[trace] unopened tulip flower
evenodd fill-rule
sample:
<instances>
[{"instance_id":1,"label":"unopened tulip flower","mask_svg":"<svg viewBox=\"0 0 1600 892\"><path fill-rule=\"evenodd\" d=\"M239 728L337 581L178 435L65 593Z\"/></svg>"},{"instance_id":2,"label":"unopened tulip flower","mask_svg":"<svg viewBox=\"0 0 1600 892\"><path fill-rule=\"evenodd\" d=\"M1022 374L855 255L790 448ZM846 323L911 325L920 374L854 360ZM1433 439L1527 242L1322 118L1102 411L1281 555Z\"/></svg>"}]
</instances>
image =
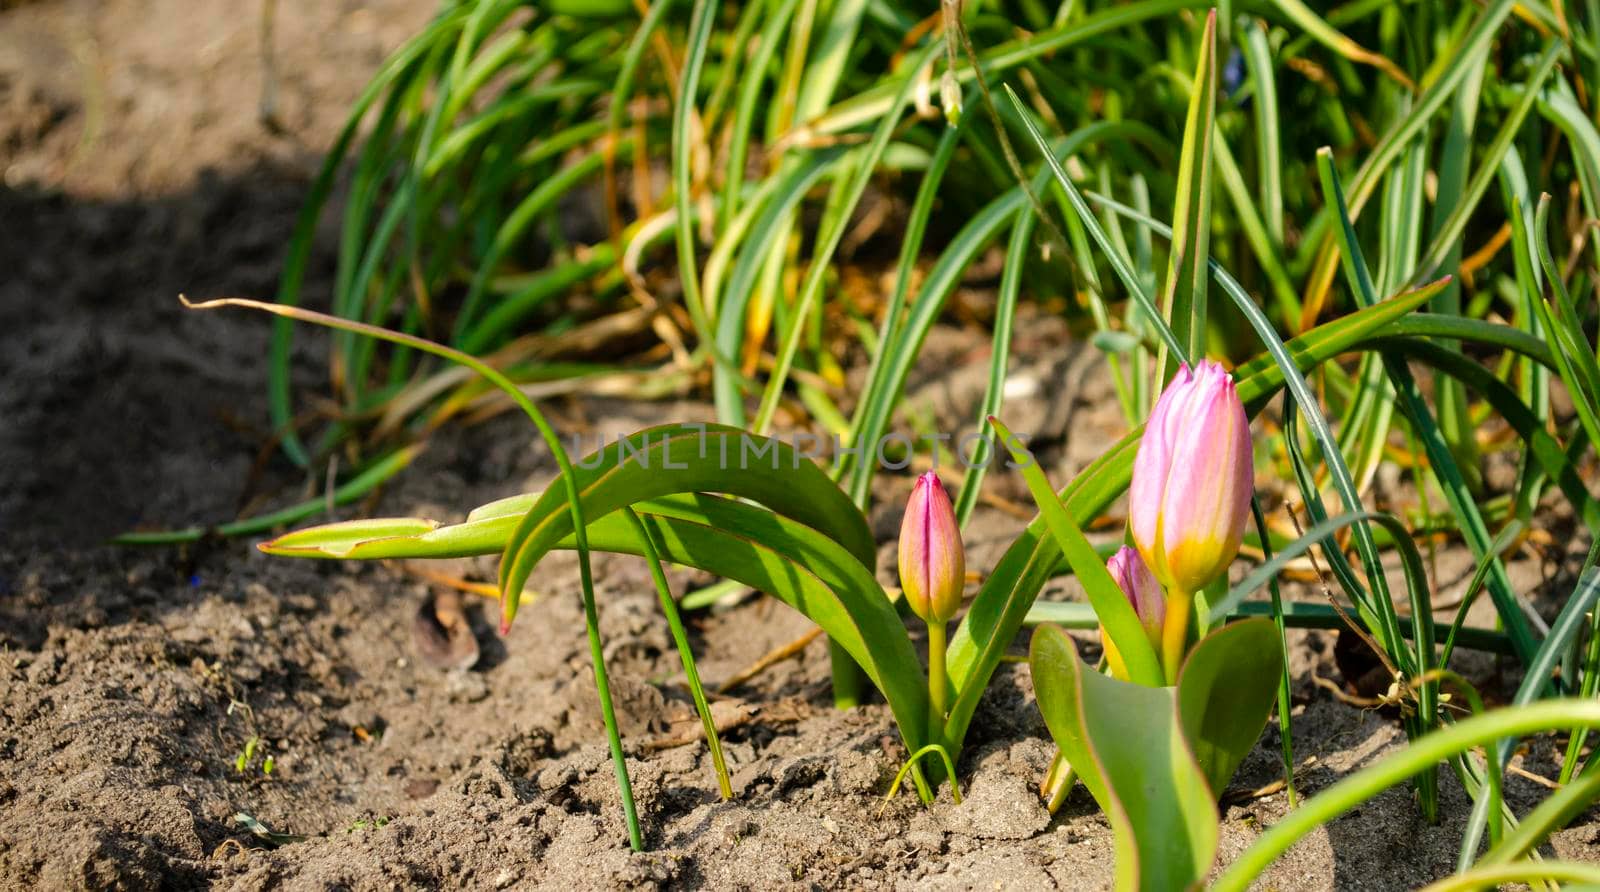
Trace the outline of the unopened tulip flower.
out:
<instances>
[{"instance_id":1,"label":"unopened tulip flower","mask_svg":"<svg viewBox=\"0 0 1600 892\"><path fill-rule=\"evenodd\" d=\"M899 571L903 593L913 613L927 622L946 622L953 617L960 604L964 580L964 552L953 508L938 476L931 471L919 476L910 497L902 524L899 546Z\"/></svg>"},{"instance_id":2,"label":"unopened tulip flower","mask_svg":"<svg viewBox=\"0 0 1600 892\"><path fill-rule=\"evenodd\" d=\"M1186 638L1191 596L1228 567L1237 553L1248 516L1253 484L1253 458L1248 421L1231 375L1217 363L1203 360L1195 367L1181 366L1151 412L1133 467L1129 513L1131 536L1156 578L1169 590L1162 653L1169 680L1174 678Z\"/></svg>"},{"instance_id":3,"label":"unopened tulip flower","mask_svg":"<svg viewBox=\"0 0 1600 892\"><path fill-rule=\"evenodd\" d=\"M1107 561L1107 569L1123 593L1133 606L1138 619L1153 647L1160 652L1165 611L1165 600L1160 584L1136 550L1128 546L1123 546ZM1115 677L1127 680L1129 675L1119 652L1102 626L1101 636L1104 653Z\"/></svg>"},{"instance_id":4,"label":"unopened tulip flower","mask_svg":"<svg viewBox=\"0 0 1600 892\"><path fill-rule=\"evenodd\" d=\"M931 471L919 476L907 505L898 546L899 570L903 594L912 612L927 623L929 631L929 689L936 716L942 719L946 692L945 667L946 625L960 606L965 577L964 551L954 510L938 476Z\"/></svg>"}]
</instances>

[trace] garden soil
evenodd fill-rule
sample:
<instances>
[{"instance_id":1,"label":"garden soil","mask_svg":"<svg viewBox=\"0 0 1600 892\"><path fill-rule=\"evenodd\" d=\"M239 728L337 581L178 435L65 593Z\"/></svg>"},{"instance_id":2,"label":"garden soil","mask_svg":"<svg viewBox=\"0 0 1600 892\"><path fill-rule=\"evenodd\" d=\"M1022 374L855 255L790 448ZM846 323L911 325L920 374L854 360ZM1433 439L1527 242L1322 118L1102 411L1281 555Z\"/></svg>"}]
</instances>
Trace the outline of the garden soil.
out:
<instances>
[{"instance_id":1,"label":"garden soil","mask_svg":"<svg viewBox=\"0 0 1600 892\"><path fill-rule=\"evenodd\" d=\"M382 58L427 19L431 0L277 4L272 64L264 64L257 5L187 0L44 2L0 4L0 620L0 888L870 888L1101 889L1112 881L1110 828L1081 788L1053 818L1035 792L1051 754L1024 663L1005 664L980 705L959 771L965 804L882 798L904 755L886 706L832 709L822 640L717 698L735 797L721 802L656 597L638 559L599 556L595 563L604 635L648 851L630 852L594 696L571 554L553 554L534 577L541 594L502 640L483 601L467 608L483 653L472 671L439 671L419 659L410 630L430 583L408 566L268 559L247 539L145 551L105 547L106 536L128 529L212 524L320 491L280 460L258 461L266 442L264 316L182 311L177 295L271 297L301 197L353 99ZM1447 774L1439 824L1421 821L1407 789L1392 790L1306 838L1267 874L1263 889L1394 889L1418 886L1451 870L1470 802ZM1046 315L1019 326L1006 412L1015 429L1031 432L1054 480L1064 481L1123 432L1101 361ZM546 485L554 466L525 423L509 417L441 433L381 498L337 512L461 518L476 503ZM1293 736L1298 791L1313 794L1403 745L1392 714L1343 702L1330 634L1295 634ZM757 595L691 618L702 675L714 686L809 631L802 616ZM982 334L952 327L935 331L910 390L910 405L954 424L973 416L989 348ZM1287 810L1275 724L1244 764L1224 807L1220 861L1226 863ZM1511 565L1514 578L1548 619L1588 544L1554 506L1534 524L1545 538ZM664 402L558 401L550 407L561 423L614 435L657 421L707 419L707 406L691 399ZM1013 476L994 474L972 530L968 567L986 572L1021 525L1026 492ZM308 400L326 391L323 338L303 331L296 340L296 385ZM1600 855L1600 826L1590 814L1556 837L1545 853L1588 860ZM874 531L890 541L911 477L901 472L881 479ZM1499 701L1518 679L1489 655L1464 654L1462 666ZM307 286L313 304L328 292L337 230L321 228ZM1472 561L1445 546L1434 561L1439 599L1460 594ZM1515 764L1533 775L1554 776L1562 740L1531 740ZM978 313L992 298L993 278L974 277L957 298ZM493 580L488 558L433 567L454 576ZM1525 810L1545 791L1514 775L1507 796ZM272 122L259 114L268 71L275 71ZM1403 498L1404 481L1380 480L1378 499ZM674 571L680 593L708 580ZM892 580L892 548L883 548L878 573ZM1043 597L1078 597L1068 582Z\"/></svg>"}]
</instances>

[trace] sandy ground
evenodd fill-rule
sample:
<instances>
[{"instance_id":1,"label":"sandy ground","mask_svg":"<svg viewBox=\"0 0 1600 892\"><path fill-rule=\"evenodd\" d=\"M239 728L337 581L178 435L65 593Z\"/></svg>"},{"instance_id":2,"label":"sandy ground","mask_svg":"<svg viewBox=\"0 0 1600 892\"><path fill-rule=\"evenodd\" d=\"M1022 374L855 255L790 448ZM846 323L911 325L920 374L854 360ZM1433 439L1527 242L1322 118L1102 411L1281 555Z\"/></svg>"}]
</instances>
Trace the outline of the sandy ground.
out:
<instances>
[{"instance_id":1,"label":"sandy ground","mask_svg":"<svg viewBox=\"0 0 1600 892\"><path fill-rule=\"evenodd\" d=\"M220 522L251 504L292 501L306 483L278 463L249 483L265 427L263 320L240 314L184 314L175 294L269 296L304 187L354 95L383 55L427 18L432 2L281 3L277 134L257 122L261 71L256 18L225 2L37 2L0 13L0 588L0 888L782 887L1107 888L1112 874L1109 829L1082 790L1052 819L1033 792L1051 754L1023 666L1003 666L980 708L961 768L966 804L879 803L902 753L885 706L833 711L821 642L722 698L735 799L720 802L655 596L637 559L598 559L601 616L650 852L629 852L589 678L571 555L555 554L538 573L543 595L504 641L471 609L484 658L473 672L442 673L418 661L409 630L427 585L402 567L269 560L242 540L150 552L104 548L103 537L126 528ZM1413 888L1450 870L1469 803L1447 775L1441 824L1421 822L1405 789L1394 790L1310 837L1273 868L1265 888ZM1020 327L1013 378L1036 386L1006 410L1016 429L1035 431L1060 481L1122 433L1098 360L1071 347L1061 327L1044 318ZM545 485L553 468L524 425L508 418L437 436L415 467L375 503L346 511L459 518L476 503ZM1300 789L1311 794L1402 743L1392 717L1341 704L1311 676L1339 679L1329 635L1296 634L1294 730ZM712 685L807 631L807 621L772 601L755 599L692 619L702 673ZM985 356L984 341L957 329L934 333L910 399L946 418L969 418L982 381L963 364ZM1240 773L1224 814L1223 862L1287 810L1284 794L1248 795L1280 778L1277 731L1271 727ZM1569 549L1513 564L1514 576L1548 614L1582 555L1567 521L1545 525ZM706 418L704 404L588 402L580 408L614 434L658 421ZM986 571L1022 521L985 507L974 523L969 566ZM1600 839L1591 816L1557 837L1549 853L1595 859ZM1489 657L1467 654L1463 666L1496 697L1514 684ZM1471 561L1445 550L1435 581L1443 600L1464 586ZM319 338L299 339L300 385L319 386ZM1559 741L1534 740L1519 765L1552 775ZM314 261L309 294L326 293L334 242L328 229ZM304 840L275 845L237 824L238 812ZM1526 809L1542 791L1513 778L1508 796ZM883 479L880 503L897 505L910 479ZM492 579L490 561L462 561L450 571ZM996 494L1025 502L1017 480L994 476ZM898 526L894 507L873 516L881 540ZM1047 588L1046 597L1075 597L1069 582ZM705 580L674 572L680 592Z\"/></svg>"}]
</instances>

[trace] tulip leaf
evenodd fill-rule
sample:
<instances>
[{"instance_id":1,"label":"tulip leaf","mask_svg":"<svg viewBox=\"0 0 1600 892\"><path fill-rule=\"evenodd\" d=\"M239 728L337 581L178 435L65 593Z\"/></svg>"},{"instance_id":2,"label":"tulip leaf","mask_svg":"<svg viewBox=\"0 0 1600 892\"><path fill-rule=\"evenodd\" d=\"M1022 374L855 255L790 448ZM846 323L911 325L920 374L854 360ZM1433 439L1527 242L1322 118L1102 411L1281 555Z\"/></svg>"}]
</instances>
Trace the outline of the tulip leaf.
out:
<instances>
[{"instance_id":1,"label":"tulip leaf","mask_svg":"<svg viewBox=\"0 0 1600 892\"><path fill-rule=\"evenodd\" d=\"M1030 663L1038 704L1054 740L1105 813L1113 828L1117 890L1179 890L1197 885L1211 867L1219 839L1218 814L1207 779L1190 747L1178 714L1176 688L1147 687L1101 675L1083 663L1069 634L1048 623L1035 630L1030 649Z\"/></svg>"},{"instance_id":2,"label":"tulip leaf","mask_svg":"<svg viewBox=\"0 0 1600 892\"><path fill-rule=\"evenodd\" d=\"M414 518L371 518L319 525L292 532L257 546L261 551L272 555L347 559L368 556L357 552L376 543L388 541L418 541L439 529L441 525L436 521ZM464 552L456 556L481 552Z\"/></svg>"},{"instance_id":3,"label":"tulip leaf","mask_svg":"<svg viewBox=\"0 0 1600 892\"><path fill-rule=\"evenodd\" d=\"M1126 664L1131 677L1143 685L1160 686L1163 676L1158 658L1127 595L1123 593L1101 559L1051 487L1037 461L999 420L991 416L989 420L1012 455L1048 527L1084 589L1101 622Z\"/></svg>"},{"instance_id":4,"label":"tulip leaf","mask_svg":"<svg viewBox=\"0 0 1600 892\"><path fill-rule=\"evenodd\" d=\"M854 554L811 526L741 501L703 494L673 494L632 504L650 533L662 560L716 574L770 594L807 616L852 657L885 696L912 752L926 744L928 702L920 662L891 603L869 569ZM400 519L338 523L292 532L259 547L267 553L286 556L332 558L428 558L499 553L514 532L526 506L544 500L535 494L514 497L480 507L462 524L442 526L432 520ZM643 555L643 546L624 512L613 511L589 520L589 547L595 551ZM553 543L553 548L574 548L571 531Z\"/></svg>"},{"instance_id":5,"label":"tulip leaf","mask_svg":"<svg viewBox=\"0 0 1600 892\"><path fill-rule=\"evenodd\" d=\"M576 463L575 480L586 518L597 518L635 502L672 493L720 492L754 501L828 535L868 568L875 563L876 544L863 516L845 494L814 462L792 445L721 425L671 424L647 429L623 438ZM564 510L565 492L551 487L530 508L507 543L500 569L503 617L508 620L515 614L522 587L542 557L573 528L570 513Z\"/></svg>"},{"instance_id":6,"label":"tulip leaf","mask_svg":"<svg viewBox=\"0 0 1600 892\"><path fill-rule=\"evenodd\" d=\"M1202 639L1185 659L1177 684L1178 711L1188 741L1212 791L1219 794L1225 790L1237 768L1259 738L1275 700L1283 658L1276 627L1268 619L1258 618L1229 623Z\"/></svg>"}]
</instances>

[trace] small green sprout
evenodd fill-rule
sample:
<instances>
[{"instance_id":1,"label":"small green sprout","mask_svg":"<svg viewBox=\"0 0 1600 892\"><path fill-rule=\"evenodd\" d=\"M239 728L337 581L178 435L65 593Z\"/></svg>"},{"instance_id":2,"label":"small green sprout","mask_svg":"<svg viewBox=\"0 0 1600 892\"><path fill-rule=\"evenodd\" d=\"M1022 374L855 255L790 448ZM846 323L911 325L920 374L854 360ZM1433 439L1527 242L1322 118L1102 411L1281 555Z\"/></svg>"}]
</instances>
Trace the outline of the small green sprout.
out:
<instances>
[{"instance_id":1,"label":"small green sprout","mask_svg":"<svg viewBox=\"0 0 1600 892\"><path fill-rule=\"evenodd\" d=\"M243 749L239 752L234 761L235 772L242 775L254 759L257 748L260 743L259 738L253 735L245 743Z\"/></svg>"}]
</instances>

